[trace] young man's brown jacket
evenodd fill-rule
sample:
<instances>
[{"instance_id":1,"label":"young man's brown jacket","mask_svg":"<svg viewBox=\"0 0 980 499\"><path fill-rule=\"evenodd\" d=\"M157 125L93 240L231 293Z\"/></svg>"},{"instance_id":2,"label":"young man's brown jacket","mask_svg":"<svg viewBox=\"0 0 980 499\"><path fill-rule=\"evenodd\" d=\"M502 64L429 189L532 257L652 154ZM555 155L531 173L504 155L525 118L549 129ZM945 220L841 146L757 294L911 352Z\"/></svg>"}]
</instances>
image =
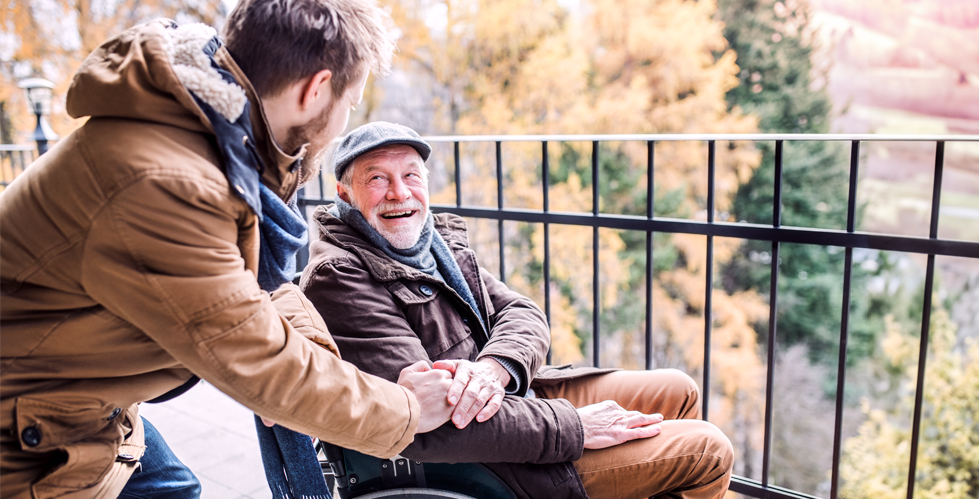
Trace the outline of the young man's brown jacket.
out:
<instances>
[{"instance_id":1,"label":"young man's brown jacket","mask_svg":"<svg viewBox=\"0 0 980 499\"><path fill-rule=\"evenodd\" d=\"M387 256L355 230L320 207L313 213L320 240L312 243L310 261L299 284L322 315L345 358L362 369L392 381L402 368L420 360L463 359L474 361L487 356L506 357L519 365L531 388L576 377L611 371L588 368L574 369L541 368L551 340L545 316L532 300L512 290L478 266L475 253L468 247L465 220L449 213L434 215L435 227L451 250L477 302L482 321L490 327L489 339L468 304L443 281L397 262ZM432 462L477 462L486 464L523 498L588 498L572 462L582 457L584 439L580 416L568 401L520 398L521 394L505 397L499 412L483 424L474 421L461 430L448 423L429 433L421 435L401 453L404 457Z\"/></svg>"},{"instance_id":2,"label":"young man's brown jacket","mask_svg":"<svg viewBox=\"0 0 980 499\"><path fill-rule=\"evenodd\" d=\"M127 481L143 451L143 429L136 404L162 396L197 375L251 409L292 429L381 457L392 457L412 441L418 422L418 403L409 391L343 363L318 314L294 285L285 286L270 297L256 282L259 242L257 216L235 193L223 172L208 120L175 73L173 28L169 22L153 22L127 31L102 45L82 64L67 97L69 114L90 119L27 169L0 196L0 464L2 497L115 497ZM267 165L263 181L286 200L296 191L299 173L290 169L296 158L282 153L272 139L255 92L228 53L221 48L216 60L233 74L249 99L257 149Z\"/></svg>"}]
</instances>

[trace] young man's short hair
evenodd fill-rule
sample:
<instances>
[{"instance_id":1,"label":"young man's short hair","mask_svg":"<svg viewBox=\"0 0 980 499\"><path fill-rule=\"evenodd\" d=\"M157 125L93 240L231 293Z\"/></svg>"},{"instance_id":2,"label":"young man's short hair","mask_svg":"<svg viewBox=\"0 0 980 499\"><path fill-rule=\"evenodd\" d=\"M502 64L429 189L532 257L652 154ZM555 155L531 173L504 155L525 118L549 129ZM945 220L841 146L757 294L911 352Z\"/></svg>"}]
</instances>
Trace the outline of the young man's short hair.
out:
<instances>
[{"instance_id":1,"label":"young man's short hair","mask_svg":"<svg viewBox=\"0 0 980 499\"><path fill-rule=\"evenodd\" d=\"M331 86L334 96L339 97L365 71L371 70L378 74L386 74L390 68L394 45L388 36L384 21L389 17L374 0L241 0L228 17L223 32L226 47L245 73L260 97L272 97L286 89L290 84L324 69L332 71Z\"/></svg>"}]
</instances>

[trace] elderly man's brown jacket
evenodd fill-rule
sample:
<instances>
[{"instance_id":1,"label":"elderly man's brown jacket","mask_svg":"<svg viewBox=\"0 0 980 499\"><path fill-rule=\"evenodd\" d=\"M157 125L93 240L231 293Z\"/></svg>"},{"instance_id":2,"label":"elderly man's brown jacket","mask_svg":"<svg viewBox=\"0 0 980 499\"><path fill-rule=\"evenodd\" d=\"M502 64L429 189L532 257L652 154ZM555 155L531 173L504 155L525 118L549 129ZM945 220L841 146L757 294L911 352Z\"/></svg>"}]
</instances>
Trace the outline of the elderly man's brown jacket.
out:
<instances>
[{"instance_id":1,"label":"elderly man's brown jacket","mask_svg":"<svg viewBox=\"0 0 980 499\"><path fill-rule=\"evenodd\" d=\"M257 413L303 433L382 457L394 456L412 441L419 419L415 396L401 387L362 372L340 359L319 315L294 285L286 285L270 297L256 282L259 242L257 218L224 176L210 123L184 85L208 86L197 52L214 30L191 27L189 35L167 22L154 22L127 31L104 44L85 60L66 99L70 115L90 119L27 169L0 196L0 473L3 498L116 497L143 453L143 430L136 404L164 395L197 375ZM302 172L290 168L297 158L280 152L271 136L256 95L230 55L222 48L215 59L234 75L240 86L213 87L214 109L229 110L228 102L249 100L256 148L266 164L263 182L287 200L296 191Z\"/></svg>"},{"instance_id":2,"label":"elderly man's brown jacket","mask_svg":"<svg viewBox=\"0 0 980 499\"><path fill-rule=\"evenodd\" d=\"M468 247L465 220L449 213L434 215L435 228L445 240L478 304L480 317L445 282L391 259L355 230L320 207L313 213L320 240L311 244L311 259L299 284L325 320L344 357L362 369L390 380L396 378L400 369L419 360L464 359L474 361L487 356L504 357L519 365L531 387L609 371L589 368L574 369L541 368L550 343L550 333L544 314L532 300L510 289L478 265L475 253ZM572 462L582 457L584 441L582 425L575 408L567 400L532 399L506 396L498 413L484 423L473 422L461 430L449 423L430 433L421 435L401 453L406 457L429 462L480 462L492 469L523 498L587 498ZM480 319L490 328L489 337L480 324Z\"/></svg>"}]
</instances>

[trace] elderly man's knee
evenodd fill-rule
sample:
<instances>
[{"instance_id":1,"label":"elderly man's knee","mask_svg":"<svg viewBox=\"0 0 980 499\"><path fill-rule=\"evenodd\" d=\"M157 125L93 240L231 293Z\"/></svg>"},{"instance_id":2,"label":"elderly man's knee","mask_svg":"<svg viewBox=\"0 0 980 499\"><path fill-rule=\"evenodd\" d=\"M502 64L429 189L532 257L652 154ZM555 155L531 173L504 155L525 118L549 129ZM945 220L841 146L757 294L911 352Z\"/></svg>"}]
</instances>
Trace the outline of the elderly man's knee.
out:
<instances>
[{"instance_id":1,"label":"elderly man's knee","mask_svg":"<svg viewBox=\"0 0 980 499\"><path fill-rule=\"evenodd\" d=\"M670 387L673 396L678 396L688 398L693 398L696 402L700 397L700 389L695 380L686 373L677 369L669 368L661 369L661 376L665 377L665 379L660 380Z\"/></svg>"},{"instance_id":2,"label":"elderly man's knee","mask_svg":"<svg viewBox=\"0 0 980 499\"><path fill-rule=\"evenodd\" d=\"M728 470L732 468L734 461L734 449L728 437L716 426L710 423L706 423L702 431L702 436L704 444L705 454L713 456L717 458L721 468Z\"/></svg>"}]
</instances>

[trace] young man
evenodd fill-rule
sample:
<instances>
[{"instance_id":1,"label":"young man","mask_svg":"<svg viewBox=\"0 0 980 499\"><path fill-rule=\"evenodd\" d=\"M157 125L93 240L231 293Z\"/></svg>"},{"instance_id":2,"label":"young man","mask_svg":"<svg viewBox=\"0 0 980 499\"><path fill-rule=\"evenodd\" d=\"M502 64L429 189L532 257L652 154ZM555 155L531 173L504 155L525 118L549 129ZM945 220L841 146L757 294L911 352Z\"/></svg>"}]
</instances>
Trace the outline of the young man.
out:
<instances>
[{"instance_id":1,"label":"young man","mask_svg":"<svg viewBox=\"0 0 980 499\"><path fill-rule=\"evenodd\" d=\"M400 374L398 385L361 372L341 360L324 324L291 281L297 248L306 244L306 225L292 202L298 187L317 174L321 150L345 129L350 109L359 102L368 72L387 70L393 48L383 26L384 14L372 0L242 0L228 18L222 43L210 27L161 20L138 26L107 41L82 63L66 99L69 114L89 121L40 158L0 195L0 342L0 487L5 498L198 497L200 483L172 454L154 427L138 416L138 403L174 397L203 378L258 414L310 435L379 456L395 456L419 433L447 422L452 407L445 401L451 375L421 364Z\"/></svg>"},{"instance_id":2,"label":"young man","mask_svg":"<svg viewBox=\"0 0 980 499\"><path fill-rule=\"evenodd\" d=\"M339 180L335 207L319 207L314 216L319 234L300 285L324 318L344 357L364 370L394 380L402 368L422 360L455 373L448 397L455 407L451 423L418 438L401 453L407 458L435 462L479 462L487 465L524 498L644 498L648 497L721 498L727 491L733 460L731 443L716 427L700 419L699 387L687 375L672 369L636 372L592 369L541 368L551 339L544 315L532 300L513 291L479 266L475 254L468 246L464 219L450 214L433 215L429 212L426 161L431 147L409 128L387 123L373 123L354 130L342 142L335 156L335 174Z\"/></svg>"}]
</instances>

